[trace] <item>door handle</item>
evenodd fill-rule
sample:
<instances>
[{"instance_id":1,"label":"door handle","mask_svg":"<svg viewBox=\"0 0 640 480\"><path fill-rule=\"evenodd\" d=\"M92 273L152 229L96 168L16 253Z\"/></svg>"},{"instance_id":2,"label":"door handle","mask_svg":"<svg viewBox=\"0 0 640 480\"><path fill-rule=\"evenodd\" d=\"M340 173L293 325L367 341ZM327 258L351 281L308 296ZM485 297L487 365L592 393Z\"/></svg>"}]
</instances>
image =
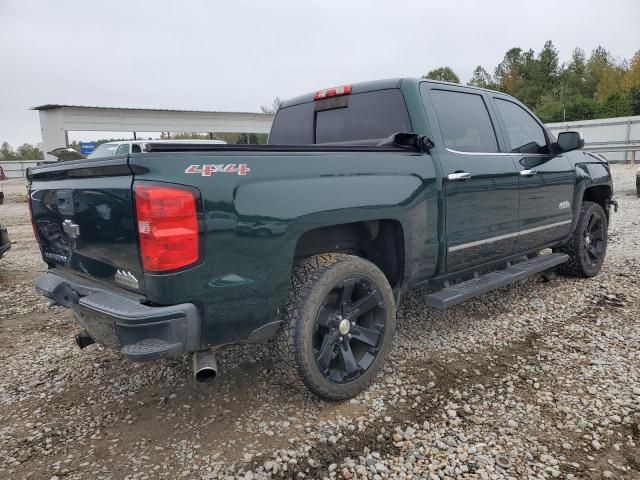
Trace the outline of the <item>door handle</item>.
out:
<instances>
[{"instance_id":1,"label":"door handle","mask_svg":"<svg viewBox=\"0 0 640 480\"><path fill-rule=\"evenodd\" d=\"M451 173L447 175L447 180L452 181L467 181L471 179L471 174L467 172L457 172L455 173Z\"/></svg>"},{"instance_id":2,"label":"door handle","mask_svg":"<svg viewBox=\"0 0 640 480\"><path fill-rule=\"evenodd\" d=\"M526 170L521 170L520 173L521 176L533 176L537 174L537 171L534 169L524 169Z\"/></svg>"}]
</instances>

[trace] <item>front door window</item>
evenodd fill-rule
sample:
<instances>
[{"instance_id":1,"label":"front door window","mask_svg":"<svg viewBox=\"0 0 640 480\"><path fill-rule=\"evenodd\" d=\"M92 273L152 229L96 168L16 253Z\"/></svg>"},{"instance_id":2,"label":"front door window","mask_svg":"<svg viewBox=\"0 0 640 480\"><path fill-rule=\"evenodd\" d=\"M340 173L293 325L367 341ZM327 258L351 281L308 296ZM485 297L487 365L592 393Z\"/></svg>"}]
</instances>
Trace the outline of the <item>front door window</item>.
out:
<instances>
[{"instance_id":1,"label":"front door window","mask_svg":"<svg viewBox=\"0 0 640 480\"><path fill-rule=\"evenodd\" d=\"M496 98L496 105L504 123L508 139L510 143L511 152L517 153L540 154L548 154L549 150L543 128L528 112L518 105L512 102L498 98Z\"/></svg>"}]
</instances>

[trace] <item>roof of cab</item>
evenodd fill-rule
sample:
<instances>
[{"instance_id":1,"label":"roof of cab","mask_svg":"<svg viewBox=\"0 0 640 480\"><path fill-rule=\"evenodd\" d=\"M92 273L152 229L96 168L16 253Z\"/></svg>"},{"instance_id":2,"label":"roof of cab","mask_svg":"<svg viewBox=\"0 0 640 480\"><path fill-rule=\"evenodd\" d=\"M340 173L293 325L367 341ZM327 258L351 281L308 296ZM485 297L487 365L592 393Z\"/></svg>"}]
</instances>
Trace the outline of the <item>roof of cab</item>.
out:
<instances>
[{"instance_id":1,"label":"roof of cab","mask_svg":"<svg viewBox=\"0 0 640 480\"><path fill-rule=\"evenodd\" d=\"M509 97L509 95L500 92L467 85L428 79L412 77L406 77L402 78L394 78L348 84L344 85L351 85L352 89L352 94L385 89L400 88L402 83L413 83L418 84L424 82L460 87L467 89L496 93ZM281 108L313 101L315 92L312 92L289 99L283 102L280 107Z\"/></svg>"},{"instance_id":2,"label":"roof of cab","mask_svg":"<svg viewBox=\"0 0 640 480\"><path fill-rule=\"evenodd\" d=\"M396 78L394 79L387 79L363 82L350 84L352 88L352 94L370 91L394 88L399 88L403 80L407 80L409 79ZM309 93L292 98L285 101L281 104L281 108L287 107L293 105L310 102L314 100L315 92ZM331 88L331 86L327 86L326 88ZM317 90L323 90L322 88Z\"/></svg>"}]
</instances>

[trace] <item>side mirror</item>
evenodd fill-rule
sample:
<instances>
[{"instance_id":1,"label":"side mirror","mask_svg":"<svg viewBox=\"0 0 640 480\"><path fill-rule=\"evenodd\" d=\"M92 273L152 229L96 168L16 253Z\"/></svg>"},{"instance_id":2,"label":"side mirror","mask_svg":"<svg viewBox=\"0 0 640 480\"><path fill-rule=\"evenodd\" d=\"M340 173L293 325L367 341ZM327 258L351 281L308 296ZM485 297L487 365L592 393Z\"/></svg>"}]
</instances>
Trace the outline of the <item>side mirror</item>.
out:
<instances>
[{"instance_id":1,"label":"side mirror","mask_svg":"<svg viewBox=\"0 0 640 480\"><path fill-rule=\"evenodd\" d=\"M557 142L559 147L566 152L583 148L584 146L584 139L581 133L576 131L566 131L558 134Z\"/></svg>"}]
</instances>

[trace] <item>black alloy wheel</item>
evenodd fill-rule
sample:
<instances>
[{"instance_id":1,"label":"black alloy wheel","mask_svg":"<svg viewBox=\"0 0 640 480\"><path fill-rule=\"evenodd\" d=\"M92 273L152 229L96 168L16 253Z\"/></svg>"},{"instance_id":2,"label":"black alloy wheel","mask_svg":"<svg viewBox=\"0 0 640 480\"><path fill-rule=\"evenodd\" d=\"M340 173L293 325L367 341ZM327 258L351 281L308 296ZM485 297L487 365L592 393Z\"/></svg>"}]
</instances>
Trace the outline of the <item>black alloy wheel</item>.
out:
<instances>
[{"instance_id":1,"label":"black alloy wheel","mask_svg":"<svg viewBox=\"0 0 640 480\"><path fill-rule=\"evenodd\" d=\"M588 264L590 264L592 268L596 268L605 249L604 228L604 222L600 215L596 212L592 212L585 223L585 226L583 232L584 239L583 246L583 261Z\"/></svg>"},{"instance_id":2,"label":"black alloy wheel","mask_svg":"<svg viewBox=\"0 0 640 480\"><path fill-rule=\"evenodd\" d=\"M395 326L395 301L392 289L384 273L373 263L363 258L347 254L327 253L306 258L297 264L292 271L292 284L283 315L280 329L270 344L273 355L283 360L275 363L275 369L288 385L303 385L320 397L332 400L352 398L366 388L379 371L391 347Z\"/></svg>"},{"instance_id":3,"label":"black alloy wheel","mask_svg":"<svg viewBox=\"0 0 640 480\"><path fill-rule=\"evenodd\" d=\"M342 383L353 381L362 375L374 362L380 350L385 332L386 305L380 291L368 277L360 276L346 278L328 294L316 317L313 345L317 364L324 376L333 382Z\"/></svg>"}]
</instances>

